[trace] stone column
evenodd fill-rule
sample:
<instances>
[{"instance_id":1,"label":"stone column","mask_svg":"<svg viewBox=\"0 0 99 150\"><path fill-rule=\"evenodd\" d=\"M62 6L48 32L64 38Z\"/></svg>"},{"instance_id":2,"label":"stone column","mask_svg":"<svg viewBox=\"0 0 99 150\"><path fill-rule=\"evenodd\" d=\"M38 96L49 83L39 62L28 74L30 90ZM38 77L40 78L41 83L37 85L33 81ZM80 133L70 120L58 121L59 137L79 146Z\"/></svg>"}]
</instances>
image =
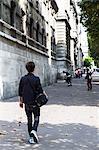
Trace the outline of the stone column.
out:
<instances>
[{"instance_id":1,"label":"stone column","mask_svg":"<svg viewBox=\"0 0 99 150\"><path fill-rule=\"evenodd\" d=\"M66 38L66 25L65 21L61 19L62 20L57 20L57 48L56 53L57 61L58 73L62 74L60 73L64 71L62 70L66 70L66 57L67 53Z\"/></svg>"}]
</instances>

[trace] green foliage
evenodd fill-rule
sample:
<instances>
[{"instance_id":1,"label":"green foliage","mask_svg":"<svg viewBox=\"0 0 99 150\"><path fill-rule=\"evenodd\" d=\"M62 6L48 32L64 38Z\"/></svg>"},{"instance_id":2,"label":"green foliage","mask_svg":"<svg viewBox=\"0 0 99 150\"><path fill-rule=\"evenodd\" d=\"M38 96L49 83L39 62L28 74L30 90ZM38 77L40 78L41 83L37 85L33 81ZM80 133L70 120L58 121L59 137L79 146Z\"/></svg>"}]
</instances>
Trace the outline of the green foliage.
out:
<instances>
[{"instance_id":1,"label":"green foliage","mask_svg":"<svg viewBox=\"0 0 99 150\"><path fill-rule=\"evenodd\" d=\"M99 61L99 1L97 0L82 0L77 4L80 6L81 10L81 21L83 25L87 28L88 38L89 45L90 55L95 59L96 63Z\"/></svg>"},{"instance_id":2,"label":"green foliage","mask_svg":"<svg viewBox=\"0 0 99 150\"><path fill-rule=\"evenodd\" d=\"M85 68L86 67L90 67L93 60L91 57L87 57L86 59L85 57L84 63Z\"/></svg>"}]
</instances>

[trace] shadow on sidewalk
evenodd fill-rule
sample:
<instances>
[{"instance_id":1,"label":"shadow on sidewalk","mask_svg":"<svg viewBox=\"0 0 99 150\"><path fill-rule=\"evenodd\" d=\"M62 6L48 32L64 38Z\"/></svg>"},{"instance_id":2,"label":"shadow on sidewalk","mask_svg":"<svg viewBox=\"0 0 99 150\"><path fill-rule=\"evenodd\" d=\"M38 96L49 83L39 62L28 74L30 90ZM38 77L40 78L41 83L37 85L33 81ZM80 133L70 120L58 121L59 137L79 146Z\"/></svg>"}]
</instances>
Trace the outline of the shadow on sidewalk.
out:
<instances>
[{"instance_id":1,"label":"shadow on sidewalk","mask_svg":"<svg viewBox=\"0 0 99 150\"><path fill-rule=\"evenodd\" d=\"M73 86L68 87L66 83L56 83L50 86L45 87L44 89L48 95L49 96L49 100L48 105L55 104L59 105L62 104L60 105L73 106L94 106L99 107L99 86L97 85L93 85L93 90L91 91L87 91L86 83L84 79L73 79ZM18 102L19 97L15 97L8 99L2 101L6 103L7 102Z\"/></svg>"},{"instance_id":2,"label":"shadow on sidewalk","mask_svg":"<svg viewBox=\"0 0 99 150\"><path fill-rule=\"evenodd\" d=\"M17 150L33 150L31 149L38 150L79 150L99 150L98 143L99 145L99 140L97 132L97 128L82 124L74 124L76 123L68 124L59 124L55 125L44 123L45 124L40 124L38 132L39 136L40 142L39 144L31 145L27 142L28 138L27 129L27 125L24 123L21 124L21 126L18 126L17 122L12 122L0 121L0 133L1 131L0 138L0 149L3 150L7 149L8 150L16 149Z\"/></svg>"},{"instance_id":3,"label":"shadow on sidewalk","mask_svg":"<svg viewBox=\"0 0 99 150\"><path fill-rule=\"evenodd\" d=\"M93 90L91 91L87 91L87 88L85 83L81 83L81 85L77 80L77 82L76 84L76 80L74 83L73 81L73 86L68 87L66 83L57 83L52 86L48 86L50 87L46 88L46 92L47 92L49 96L49 100L48 104L50 105L51 104L56 104L70 106L94 106L99 107L99 87L98 85L94 85Z\"/></svg>"}]
</instances>

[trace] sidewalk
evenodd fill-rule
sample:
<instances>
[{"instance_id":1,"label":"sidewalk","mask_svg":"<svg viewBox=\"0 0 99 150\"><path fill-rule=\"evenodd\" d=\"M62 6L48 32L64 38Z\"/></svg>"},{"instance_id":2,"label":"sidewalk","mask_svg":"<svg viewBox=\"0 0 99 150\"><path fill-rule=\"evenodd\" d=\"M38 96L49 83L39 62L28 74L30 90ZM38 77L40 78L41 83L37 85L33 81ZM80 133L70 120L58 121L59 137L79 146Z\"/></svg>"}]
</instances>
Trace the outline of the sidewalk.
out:
<instances>
[{"instance_id":1,"label":"sidewalk","mask_svg":"<svg viewBox=\"0 0 99 150\"><path fill-rule=\"evenodd\" d=\"M20 109L18 105L17 98L10 99L9 102L0 102L0 150L33 150L31 149L38 150L99 150L99 136L98 132L99 126L99 85L94 85L93 87L93 91L90 91L92 92L86 90L86 85L85 81L82 80L84 79L74 79L73 82L73 86L71 87L67 87L66 83L62 82L57 83L51 86L46 87L45 89L47 92L49 96L49 101L47 105L42 107L41 110L41 118L39 127L38 131L38 135L40 140L40 144L30 145L28 142L27 123L26 116L24 112L24 110ZM19 126L19 121L23 122Z\"/></svg>"}]
</instances>

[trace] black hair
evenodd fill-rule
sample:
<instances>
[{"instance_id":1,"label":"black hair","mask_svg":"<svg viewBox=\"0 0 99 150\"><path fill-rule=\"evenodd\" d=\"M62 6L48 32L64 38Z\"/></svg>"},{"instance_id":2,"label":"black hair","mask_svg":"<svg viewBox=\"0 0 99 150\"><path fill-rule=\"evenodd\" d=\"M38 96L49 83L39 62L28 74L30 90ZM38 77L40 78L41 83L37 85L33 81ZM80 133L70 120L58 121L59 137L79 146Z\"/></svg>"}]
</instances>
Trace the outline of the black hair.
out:
<instances>
[{"instance_id":1,"label":"black hair","mask_svg":"<svg viewBox=\"0 0 99 150\"><path fill-rule=\"evenodd\" d=\"M35 66L34 62L30 61L32 62L27 62L26 67L26 68L29 73L34 71L35 67Z\"/></svg>"}]
</instances>

